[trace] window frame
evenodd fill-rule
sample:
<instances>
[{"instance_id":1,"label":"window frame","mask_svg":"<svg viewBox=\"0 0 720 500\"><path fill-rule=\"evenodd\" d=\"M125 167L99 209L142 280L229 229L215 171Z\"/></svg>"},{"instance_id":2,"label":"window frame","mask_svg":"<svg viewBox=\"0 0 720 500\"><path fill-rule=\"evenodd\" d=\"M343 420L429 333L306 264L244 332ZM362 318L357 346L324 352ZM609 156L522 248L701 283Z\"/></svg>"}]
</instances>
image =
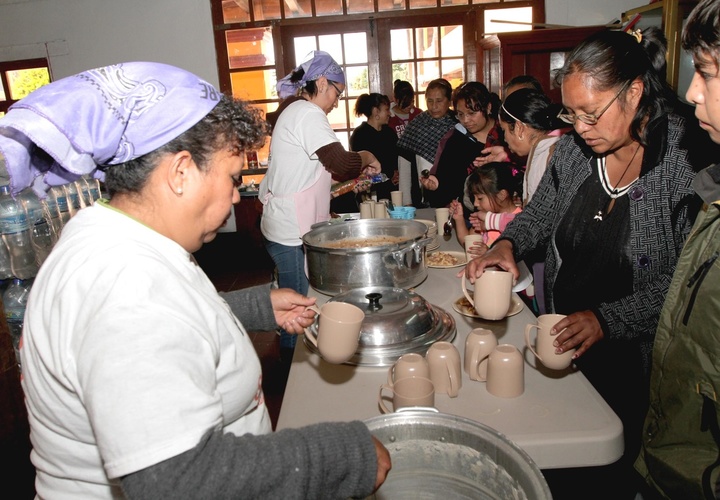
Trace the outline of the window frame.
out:
<instances>
[{"instance_id":1,"label":"window frame","mask_svg":"<svg viewBox=\"0 0 720 500\"><path fill-rule=\"evenodd\" d=\"M0 102L0 113L6 114L10 106L19 101L11 99L11 94L9 84L6 73L9 71L13 71L27 69L32 69L42 67L47 68L50 77L50 81L53 81L49 62L47 58L37 58L33 59L29 59L0 62L0 81L5 94L6 100Z\"/></svg>"}]
</instances>

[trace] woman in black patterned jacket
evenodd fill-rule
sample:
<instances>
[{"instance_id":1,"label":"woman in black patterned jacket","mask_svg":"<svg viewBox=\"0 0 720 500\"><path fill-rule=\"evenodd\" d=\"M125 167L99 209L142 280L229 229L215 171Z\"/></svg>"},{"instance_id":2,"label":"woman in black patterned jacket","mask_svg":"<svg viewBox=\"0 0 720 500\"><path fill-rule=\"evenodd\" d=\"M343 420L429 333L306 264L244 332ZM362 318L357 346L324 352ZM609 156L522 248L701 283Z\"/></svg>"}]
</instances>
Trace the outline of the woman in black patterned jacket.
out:
<instances>
[{"instance_id":1,"label":"woman in black patterned jacket","mask_svg":"<svg viewBox=\"0 0 720 500\"><path fill-rule=\"evenodd\" d=\"M488 266L498 265L517 274L516 263L537 248L546 248L545 290L547 312L568 315L555 326L558 353L576 348L575 363L618 415L624 424L625 454L611 469L612 480L593 480L599 498L633 498L640 484L632 468L639 446L642 423L647 404L651 350L661 308L681 249L691 227L693 169L681 144L685 129L683 119L671 113L673 102L667 86L653 68L646 51L656 42L640 33L605 31L586 40L573 51L557 76L566 110L560 117L574 126L574 133L566 135L557 144L549 166L534 197L484 256L472 261L465 271L472 282Z\"/></svg>"}]
</instances>

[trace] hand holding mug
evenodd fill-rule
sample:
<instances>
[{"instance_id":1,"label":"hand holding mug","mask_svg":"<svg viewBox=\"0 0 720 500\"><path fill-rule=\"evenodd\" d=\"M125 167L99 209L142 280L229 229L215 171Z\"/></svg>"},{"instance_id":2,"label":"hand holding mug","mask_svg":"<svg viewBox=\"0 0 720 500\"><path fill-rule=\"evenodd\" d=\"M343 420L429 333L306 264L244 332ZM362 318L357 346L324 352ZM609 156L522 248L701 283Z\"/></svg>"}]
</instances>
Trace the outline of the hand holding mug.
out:
<instances>
[{"instance_id":1,"label":"hand holding mug","mask_svg":"<svg viewBox=\"0 0 720 500\"><path fill-rule=\"evenodd\" d=\"M563 353L558 353L554 343L557 333L553 333L553 329L557 323L566 317L565 315L553 314L546 314L538 317L537 324L528 324L525 329L525 341L527 346L539 361L545 366L550 369L557 370L561 370L570 366L575 351L572 349ZM536 328L538 329L535 345L535 348L531 342L530 337L531 331Z\"/></svg>"},{"instance_id":2,"label":"hand holding mug","mask_svg":"<svg viewBox=\"0 0 720 500\"><path fill-rule=\"evenodd\" d=\"M513 277L511 273L495 268L486 268L474 284L474 295L471 297L467 289L466 275L462 275L461 287L464 294L468 301L473 304L478 316L484 319L491 320L499 320L505 318L511 306L511 294L513 282Z\"/></svg>"}]
</instances>

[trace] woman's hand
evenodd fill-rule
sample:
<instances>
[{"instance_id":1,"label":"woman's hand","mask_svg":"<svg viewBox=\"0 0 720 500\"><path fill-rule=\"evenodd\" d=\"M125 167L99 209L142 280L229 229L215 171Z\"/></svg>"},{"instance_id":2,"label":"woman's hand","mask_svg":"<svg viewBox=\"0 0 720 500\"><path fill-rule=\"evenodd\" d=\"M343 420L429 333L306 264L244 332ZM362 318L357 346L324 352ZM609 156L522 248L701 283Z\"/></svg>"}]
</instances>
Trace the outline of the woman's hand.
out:
<instances>
[{"instance_id":1,"label":"woman's hand","mask_svg":"<svg viewBox=\"0 0 720 500\"><path fill-rule=\"evenodd\" d=\"M474 167L479 167L491 162L504 162L510 160L505 149L503 146L498 145L496 146L492 146L481 151L482 156L478 156L473 162Z\"/></svg>"},{"instance_id":2,"label":"woman's hand","mask_svg":"<svg viewBox=\"0 0 720 500\"><path fill-rule=\"evenodd\" d=\"M357 153L359 153L361 157L362 166L361 170L362 174L369 175L373 175L381 173L381 164L374 155L374 154L369 151L361 151Z\"/></svg>"},{"instance_id":3,"label":"woman's hand","mask_svg":"<svg viewBox=\"0 0 720 500\"><path fill-rule=\"evenodd\" d=\"M422 186L426 189L432 191L437 190L439 186L439 181L435 175L430 175L426 178L420 177L419 181Z\"/></svg>"},{"instance_id":4,"label":"woman's hand","mask_svg":"<svg viewBox=\"0 0 720 500\"><path fill-rule=\"evenodd\" d=\"M390 454L384 446L374 435L372 438L374 443L377 456L377 464L378 462L377 474L374 492L384 483L388 473L392 467Z\"/></svg>"},{"instance_id":5,"label":"woman's hand","mask_svg":"<svg viewBox=\"0 0 720 500\"><path fill-rule=\"evenodd\" d=\"M576 359L583 355L592 345L604 338L604 334L600 324L595 314L590 311L583 311L571 314L557 323L553 328L551 333L559 332L554 341L554 345L558 354L577 348L577 350L572 359Z\"/></svg>"},{"instance_id":6,"label":"woman's hand","mask_svg":"<svg viewBox=\"0 0 720 500\"><path fill-rule=\"evenodd\" d=\"M399 184L399 170L395 169L397 170L394 170L393 175L391 181L393 185L398 186Z\"/></svg>"},{"instance_id":7,"label":"woman's hand","mask_svg":"<svg viewBox=\"0 0 720 500\"><path fill-rule=\"evenodd\" d=\"M315 304L317 299L305 296L291 289L285 288L271 290L270 297L275 316L276 322L279 326L289 333L294 334L299 334L304 333L304 328L311 326L313 324L316 313L312 310L307 309L307 307Z\"/></svg>"},{"instance_id":8,"label":"woman's hand","mask_svg":"<svg viewBox=\"0 0 720 500\"><path fill-rule=\"evenodd\" d=\"M472 284L481 275L486 267L497 266L504 270L511 272L516 280L518 279L520 274L514 259L512 243L507 240L502 240L497 242L486 252L480 257L471 260L465 268L456 275L460 278L464 272L467 278Z\"/></svg>"}]
</instances>

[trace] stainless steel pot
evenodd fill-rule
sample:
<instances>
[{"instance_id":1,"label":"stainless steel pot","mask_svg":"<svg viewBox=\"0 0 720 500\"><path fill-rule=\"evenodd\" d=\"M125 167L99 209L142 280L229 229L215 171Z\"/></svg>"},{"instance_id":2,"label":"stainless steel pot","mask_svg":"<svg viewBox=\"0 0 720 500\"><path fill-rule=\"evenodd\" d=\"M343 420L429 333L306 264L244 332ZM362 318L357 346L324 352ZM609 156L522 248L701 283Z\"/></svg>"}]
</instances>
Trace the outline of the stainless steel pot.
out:
<instances>
[{"instance_id":1,"label":"stainless steel pot","mask_svg":"<svg viewBox=\"0 0 720 500\"><path fill-rule=\"evenodd\" d=\"M408 499L415 500L419 498L486 499L548 500L552 498L550 490L540 470L527 453L499 432L478 422L458 416L426 411L411 410L373 417L364 421L372 433L384 444L391 454L392 468L385 482L372 498L397 500Z\"/></svg>"},{"instance_id":2,"label":"stainless steel pot","mask_svg":"<svg viewBox=\"0 0 720 500\"><path fill-rule=\"evenodd\" d=\"M333 295L362 287L377 286L408 288L418 285L427 278L427 266L425 260L425 248L433 239L424 237L428 227L423 223L412 220L396 220L368 219L338 223L317 224L302 238L306 251L309 284L322 293ZM373 242L371 246L360 246L363 242Z\"/></svg>"}]
</instances>

